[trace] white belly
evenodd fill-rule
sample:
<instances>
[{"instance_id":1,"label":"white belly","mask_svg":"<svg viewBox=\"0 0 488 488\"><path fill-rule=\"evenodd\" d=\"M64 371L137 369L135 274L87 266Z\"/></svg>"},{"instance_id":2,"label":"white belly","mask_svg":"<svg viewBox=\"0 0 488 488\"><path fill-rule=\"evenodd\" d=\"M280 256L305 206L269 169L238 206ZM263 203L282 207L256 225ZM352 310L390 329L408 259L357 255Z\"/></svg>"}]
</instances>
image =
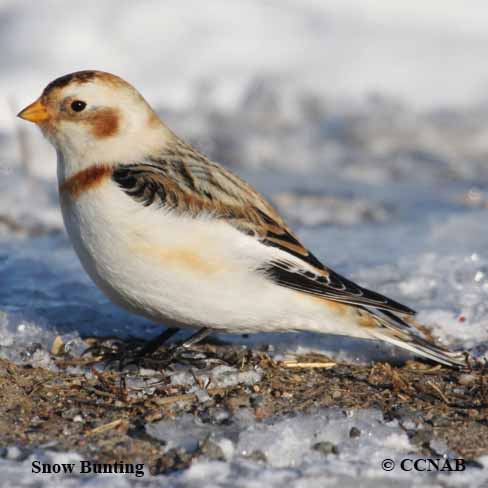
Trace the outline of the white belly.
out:
<instances>
[{"instance_id":1,"label":"white belly","mask_svg":"<svg viewBox=\"0 0 488 488\"><path fill-rule=\"evenodd\" d=\"M111 180L97 188L89 191L75 200L68 197L61 198L62 211L67 230L76 251L86 271L104 293L114 302L130 311L161 323L183 327L208 327L242 333L259 331L308 330L343 334L350 321L336 315L316 299L274 284L254 271L268 256L269 249L222 222L173 216L154 206L144 207L122 192Z\"/></svg>"}]
</instances>

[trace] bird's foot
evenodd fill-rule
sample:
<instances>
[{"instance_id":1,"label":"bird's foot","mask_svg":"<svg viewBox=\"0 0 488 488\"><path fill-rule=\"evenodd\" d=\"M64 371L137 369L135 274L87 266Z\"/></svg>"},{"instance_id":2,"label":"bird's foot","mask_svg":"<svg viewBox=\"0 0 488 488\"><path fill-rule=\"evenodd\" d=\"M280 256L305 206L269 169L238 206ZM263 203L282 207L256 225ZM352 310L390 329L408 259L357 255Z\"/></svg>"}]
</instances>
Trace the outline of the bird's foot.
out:
<instances>
[{"instance_id":1,"label":"bird's foot","mask_svg":"<svg viewBox=\"0 0 488 488\"><path fill-rule=\"evenodd\" d=\"M91 354L99 362L105 362L105 368L123 370L130 364L134 363L138 367L138 361L144 357L140 355L148 341L138 338L131 337L125 340L116 338L104 339L96 343L84 351L83 355Z\"/></svg>"},{"instance_id":2,"label":"bird's foot","mask_svg":"<svg viewBox=\"0 0 488 488\"><path fill-rule=\"evenodd\" d=\"M176 364L188 365L200 369L205 367L206 363L209 358L209 354L201 351L184 348L178 345L162 349L161 349L152 354L145 356L141 358L140 366L150 369L157 370L162 370L170 368Z\"/></svg>"},{"instance_id":3,"label":"bird's foot","mask_svg":"<svg viewBox=\"0 0 488 488\"><path fill-rule=\"evenodd\" d=\"M159 370L166 369L177 363L199 368L207 366L208 360L222 360L215 353L192 350L193 346L209 334L208 329L201 329L196 333L185 340L168 347L159 347L176 333L178 329L168 329L152 340L147 341L137 338L131 338L127 340L112 338L98 343L86 350L84 354L90 353L98 357L101 362L105 362L105 368L123 371L137 370L143 368Z\"/></svg>"}]
</instances>

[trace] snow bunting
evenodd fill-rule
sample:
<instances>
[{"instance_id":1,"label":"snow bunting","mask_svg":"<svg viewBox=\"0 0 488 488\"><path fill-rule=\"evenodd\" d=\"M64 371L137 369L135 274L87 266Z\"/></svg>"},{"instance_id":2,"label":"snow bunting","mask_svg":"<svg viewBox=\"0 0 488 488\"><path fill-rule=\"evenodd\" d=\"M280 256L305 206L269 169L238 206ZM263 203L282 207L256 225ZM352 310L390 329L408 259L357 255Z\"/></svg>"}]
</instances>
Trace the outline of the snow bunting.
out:
<instances>
[{"instance_id":1,"label":"snow bunting","mask_svg":"<svg viewBox=\"0 0 488 488\"><path fill-rule=\"evenodd\" d=\"M129 311L171 327L157 339L164 340L180 328L199 328L193 343L213 329L237 333L307 331L386 341L423 357L450 366L465 365L460 355L443 349L420 337L408 319L415 311L391 299L361 287L327 267L305 248L275 209L255 190L233 173L211 160L180 139L163 123L137 90L119 77L101 71L81 71L58 78L46 87L39 99L20 112L19 117L37 124L56 150L60 200L65 226L81 262L90 277L111 300Z\"/></svg>"}]
</instances>

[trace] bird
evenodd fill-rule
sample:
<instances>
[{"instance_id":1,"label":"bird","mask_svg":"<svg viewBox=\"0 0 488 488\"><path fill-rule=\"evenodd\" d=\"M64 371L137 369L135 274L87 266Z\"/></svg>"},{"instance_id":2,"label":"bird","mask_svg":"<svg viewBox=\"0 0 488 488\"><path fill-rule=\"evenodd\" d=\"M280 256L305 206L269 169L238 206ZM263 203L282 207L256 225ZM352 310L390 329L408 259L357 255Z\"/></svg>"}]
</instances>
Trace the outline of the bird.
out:
<instances>
[{"instance_id":1,"label":"bird","mask_svg":"<svg viewBox=\"0 0 488 488\"><path fill-rule=\"evenodd\" d=\"M423 358L449 367L460 368L466 365L462 353L449 351L423 336L412 319L414 310L377 292L362 287L328 267L303 245L274 207L250 185L234 173L207 157L173 133L135 88L118 76L103 71L85 70L61 76L48 84L38 99L20 112L18 116L37 125L56 151L59 199L65 227L83 268L104 294L113 302L128 311L166 326L163 332L137 352L141 356L153 352L180 329L197 331L179 346L189 347L215 331L244 334L262 332L310 332L384 341Z\"/></svg>"}]
</instances>

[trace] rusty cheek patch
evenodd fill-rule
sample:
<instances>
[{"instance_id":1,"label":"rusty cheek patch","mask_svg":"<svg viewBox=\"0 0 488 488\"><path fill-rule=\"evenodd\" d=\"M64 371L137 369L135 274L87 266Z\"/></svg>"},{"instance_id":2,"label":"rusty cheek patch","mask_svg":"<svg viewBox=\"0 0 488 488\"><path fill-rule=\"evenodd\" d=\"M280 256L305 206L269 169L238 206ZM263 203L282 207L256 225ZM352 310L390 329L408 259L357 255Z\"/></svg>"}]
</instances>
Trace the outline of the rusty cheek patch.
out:
<instances>
[{"instance_id":1,"label":"rusty cheek patch","mask_svg":"<svg viewBox=\"0 0 488 488\"><path fill-rule=\"evenodd\" d=\"M64 196L67 195L76 198L87 191L101 185L105 180L111 176L112 172L112 168L105 166L94 165L73 175L61 184L59 188L60 194Z\"/></svg>"},{"instance_id":2,"label":"rusty cheek patch","mask_svg":"<svg viewBox=\"0 0 488 488\"><path fill-rule=\"evenodd\" d=\"M91 117L87 121L91 126L93 135L99 139L114 136L118 131L120 120L120 115L117 109L107 108L105 109L99 110Z\"/></svg>"}]
</instances>

